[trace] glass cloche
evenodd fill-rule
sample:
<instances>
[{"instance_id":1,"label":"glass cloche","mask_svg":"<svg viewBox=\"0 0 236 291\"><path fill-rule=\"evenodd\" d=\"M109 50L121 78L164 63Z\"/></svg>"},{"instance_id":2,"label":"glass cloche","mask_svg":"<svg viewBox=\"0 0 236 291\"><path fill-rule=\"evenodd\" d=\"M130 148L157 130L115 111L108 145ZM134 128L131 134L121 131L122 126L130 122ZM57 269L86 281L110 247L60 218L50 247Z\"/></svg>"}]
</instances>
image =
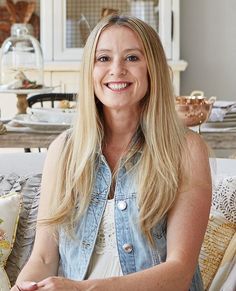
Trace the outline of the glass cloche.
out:
<instances>
[{"instance_id":1,"label":"glass cloche","mask_svg":"<svg viewBox=\"0 0 236 291\"><path fill-rule=\"evenodd\" d=\"M18 90L25 89L39 89L43 87L43 61L42 50L38 40L31 35L33 29L30 24L14 24L11 29L11 36L3 42L0 54L0 90Z\"/></svg>"}]
</instances>

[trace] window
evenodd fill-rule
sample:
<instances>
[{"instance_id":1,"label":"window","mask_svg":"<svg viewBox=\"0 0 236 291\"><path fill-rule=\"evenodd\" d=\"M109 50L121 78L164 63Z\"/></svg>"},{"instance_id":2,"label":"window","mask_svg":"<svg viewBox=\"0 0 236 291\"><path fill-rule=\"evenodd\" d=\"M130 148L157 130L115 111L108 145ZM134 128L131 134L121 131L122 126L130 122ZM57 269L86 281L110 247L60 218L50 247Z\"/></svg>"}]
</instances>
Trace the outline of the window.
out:
<instances>
[{"instance_id":1,"label":"window","mask_svg":"<svg viewBox=\"0 0 236 291\"><path fill-rule=\"evenodd\" d=\"M172 59L173 40L172 35L172 9L173 3L179 3L178 0L155 0L151 1L127 0L103 0L99 1L89 0L41 0L41 12L43 21L41 24L42 31L41 36L45 59L58 61L65 60L80 60L82 55L82 50L90 32L96 24L103 16L115 11L124 12L135 15L148 23L159 33L166 52L167 58ZM54 27L53 31L50 27Z\"/></svg>"}]
</instances>

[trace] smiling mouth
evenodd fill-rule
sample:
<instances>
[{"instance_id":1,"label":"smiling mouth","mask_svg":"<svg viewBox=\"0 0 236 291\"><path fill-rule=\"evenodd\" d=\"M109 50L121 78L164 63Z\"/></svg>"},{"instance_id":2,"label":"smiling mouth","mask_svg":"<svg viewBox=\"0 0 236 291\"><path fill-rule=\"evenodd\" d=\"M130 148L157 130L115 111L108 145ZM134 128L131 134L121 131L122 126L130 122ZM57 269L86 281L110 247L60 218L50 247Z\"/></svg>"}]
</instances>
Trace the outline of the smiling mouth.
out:
<instances>
[{"instance_id":1,"label":"smiling mouth","mask_svg":"<svg viewBox=\"0 0 236 291\"><path fill-rule=\"evenodd\" d=\"M131 85L131 83L129 82L120 82L118 83L106 83L105 85L110 89L114 91L120 91L124 89L125 89Z\"/></svg>"}]
</instances>

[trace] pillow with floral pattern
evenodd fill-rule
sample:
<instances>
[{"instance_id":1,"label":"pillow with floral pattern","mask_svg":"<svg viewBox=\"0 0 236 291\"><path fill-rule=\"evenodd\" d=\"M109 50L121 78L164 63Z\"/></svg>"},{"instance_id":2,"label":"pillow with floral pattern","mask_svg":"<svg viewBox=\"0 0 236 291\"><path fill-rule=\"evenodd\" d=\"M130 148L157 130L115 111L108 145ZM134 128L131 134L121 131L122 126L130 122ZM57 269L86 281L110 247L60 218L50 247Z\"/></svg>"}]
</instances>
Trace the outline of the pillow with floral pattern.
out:
<instances>
[{"instance_id":1,"label":"pillow with floral pattern","mask_svg":"<svg viewBox=\"0 0 236 291\"><path fill-rule=\"evenodd\" d=\"M220 267L222 260L229 245L236 231L236 176L225 176L219 177L213 189L212 205L209 219L208 224L200 254L199 258L199 262L204 285L206 290L220 290L219 287L211 289L211 285L213 280L216 282L219 275ZM230 266L231 262L227 265Z\"/></svg>"},{"instance_id":2,"label":"pillow with floral pattern","mask_svg":"<svg viewBox=\"0 0 236 291\"><path fill-rule=\"evenodd\" d=\"M15 238L17 227L19 216L21 205L21 195L13 192L7 195L0 196L0 289L5 291L10 290L11 286L10 287L10 282L6 272L4 268L7 260L11 252Z\"/></svg>"}]
</instances>

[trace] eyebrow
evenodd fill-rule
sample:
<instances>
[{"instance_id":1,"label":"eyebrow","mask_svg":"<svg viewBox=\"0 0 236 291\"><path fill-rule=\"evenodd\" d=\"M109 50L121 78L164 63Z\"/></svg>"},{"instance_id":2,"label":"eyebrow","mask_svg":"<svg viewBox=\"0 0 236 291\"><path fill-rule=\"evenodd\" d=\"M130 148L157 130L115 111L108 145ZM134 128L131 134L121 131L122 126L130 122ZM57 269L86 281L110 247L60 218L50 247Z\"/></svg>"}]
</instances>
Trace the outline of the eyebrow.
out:
<instances>
[{"instance_id":1,"label":"eyebrow","mask_svg":"<svg viewBox=\"0 0 236 291\"><path fill-rule=\"evenodd\" d=\"M124 52L129 53L127 52L137 51L141 53L142 55L143 53L143 51L139 48L131 48L129 49L125 49ZM105 49L101 48L101 49L96 50L96 53L106 52L110 52L113 50Z\"/></svg>"}]
</instances>

